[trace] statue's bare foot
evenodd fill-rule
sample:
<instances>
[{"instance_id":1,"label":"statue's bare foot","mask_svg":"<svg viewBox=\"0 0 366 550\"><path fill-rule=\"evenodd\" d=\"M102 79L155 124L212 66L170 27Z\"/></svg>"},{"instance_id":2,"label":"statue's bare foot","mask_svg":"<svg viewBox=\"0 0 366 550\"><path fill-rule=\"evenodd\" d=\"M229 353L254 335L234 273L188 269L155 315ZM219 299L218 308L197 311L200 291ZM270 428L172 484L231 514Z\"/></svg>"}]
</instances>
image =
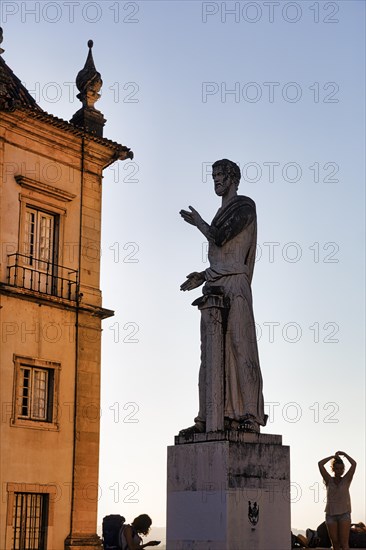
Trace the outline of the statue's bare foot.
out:
<instances>
[{"instance_id":1,"label":"statue's bare foot","mask_svg":"<svg viewBox=\"0 0 366 550\"><path fill-rule=\"evenodd\" d=\"M205 431L205 423L201 422L196 422L194 425L185 429L180 430L179 433L180 437L182 435L189 435L197 433L204 433Z\"/></svg>"},{"instance_id":2,"label":"statue's bare foot","mask_svg":"<svg viewBox=\"0 0 366 550\"><path fill-rule=\"evenodd\" d=\"M258 423L254 420L250 418L246 418L248 419L243 419L240 423L238 429L240 431L252 433L260 433L260 427Z\"/></svg>"},{"instance_id":3,"label":"statue's bare foot","mask_svg":"<svg viewBox=\"0 0 366 550\"><path fill-rule=\"evenodd\" d=\"M239 429L240 424L238 421L225 417L224 422L224 427L225 431L235 431Z\"/></svg>"}]
</instances>

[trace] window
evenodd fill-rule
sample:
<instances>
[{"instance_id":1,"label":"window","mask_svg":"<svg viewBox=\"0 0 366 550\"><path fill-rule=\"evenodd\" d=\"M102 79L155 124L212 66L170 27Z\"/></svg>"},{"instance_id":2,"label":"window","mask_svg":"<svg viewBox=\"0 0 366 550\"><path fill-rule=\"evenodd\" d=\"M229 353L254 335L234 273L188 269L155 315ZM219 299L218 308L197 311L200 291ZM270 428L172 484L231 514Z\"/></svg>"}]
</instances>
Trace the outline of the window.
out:
<instances>
[{"instance_id":1,"label":"window","mask_svg":"<svg viewBox=\"0 0 366 550\"><path fill-rule=\"evenodd\" d=\"M53 399L54 373L52 369L47 369L33 368L26 365L21 365L20 372L19 397L18 402L18 416L22 418L52 422L53 406Z\"/></svg>"},{"instance_id":2,"label":"window","mask_svg":"<svg viewBox=\"0 0 366 550\"><path fill-rule=\"evenodd\" d=\"M12 550L46 550L49 495L40 493L30 493L14 492L14 500L13 525L14 529Z\"/></svg>"},{"instance_id":3,"label":"window","mask_svg":"<svg viewBox=\"0 0 366 550\"><path fill-rule=\"evenodd\" d=\"M47 529L54 526L55 507L55 503L57 492L57 484L24 483L6 482L7 500L6 525L6 540L10 542L5 547L12 550L45 550L48 548L54 548L52 537L52 529Z\"/></svg>"},{"instance_id":4,"label":"window","mask_svg":"<svg viewBox=\"0 0 366 550\"><path fill-rule=\"evenodd\" d=\"M51 295L58 295L59 288L59 275L62 277L62 273L59 274L58 257L59 239L59 215L39 209L36 206L26 203L21 221L22 226L21 231L21 253L17 259L17 285L27 289Z\"/></svg>"},{"instance_id":5,"label":"window","mask_svg":"<svg viewBox=\"0 0 366 550\"><path fill-rule=\"evenodd\" d=\"M20 175L15 177L18 184L23 188L19 194L20 208L18 250L14 253L8 255L7 276L7 285L28 291L71 301L77 301L79 297L78 288L78 273L77 266L61 265L62 255L63 232L65 228L67 209L66 203L71 201L77 196L64 190L58 189L48 184L35 181ZM77 259L72 259L73 264L77 264Z\"/></svg>"},{"instance_id":6,"label":"window","mask_svg":"<svg viewBox=\"0 0 366 550\"><path fill-rule=\"evenodd\" d=\"M38 210L28 205L25 210L24 237L24 252L25 256L24 263L38 270L48 272L52 272L52 264L57 263L57 241L58 217L52 214Z\"/></svg>"},{"instance_id":7,"label":"window","mask_svg":"<svg viewBox=\"0 0 366 550\"><path fill-rule=\"evenodd\" d=\"M12 421L12 425L19 426L52 429L58 429L57 408L57 398L59 378L60 364L58 363L26 357L20 357L14 356L15 369L14 384L14 399Z\"/></svg>"}]
</instances>

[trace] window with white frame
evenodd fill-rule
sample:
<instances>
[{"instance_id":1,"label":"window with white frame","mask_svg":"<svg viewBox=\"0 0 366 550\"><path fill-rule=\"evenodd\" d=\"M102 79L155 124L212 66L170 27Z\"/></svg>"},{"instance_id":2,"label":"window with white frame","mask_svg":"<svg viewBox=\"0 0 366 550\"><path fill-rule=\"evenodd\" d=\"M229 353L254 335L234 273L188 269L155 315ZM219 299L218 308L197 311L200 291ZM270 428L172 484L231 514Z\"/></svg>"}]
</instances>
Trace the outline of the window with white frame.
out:
<instances>
[{"instance_id":1,"label":"window with white frame","mask_svg":"<svg viewBox=\"0 0 366 550\"><path fill-rule=\"evenodd\" d=\"M44 427L57 429L57 402L58 382L60 366L59 363L24 357L15 357L15 384L13 414L12 423L16 425L38 427Z\"/></svg>"},{"instance_id":2,"label":"window with white frame","mask_svg":"<svg viewBox=\"0 0 366 550\"><path fill-rule=\"evenodd\" d=\"M63 239L69 202L76 198L75 194L48 184L33 180L25 176L17 175L15 179L22 189L19 195L20 206L19 213L18 251L8 254L7 277L6 284L29 291L77 302L78 296L78 279L77 258L69 259L73 264L63 265L64 255ZM79 243L79 238L77 234L75 244Z\"/></svg>"},{"instance_id":3,"label":"window with white frame","mask_svg":"<svg viewBox=\"0 0 366 550\"><path fill-rule=\"evenodd\" d=\"M21 365L20 370L20 381L18 389L19 393L18 400L18 417L34 420L52 421L53 405L53 397L54 375L53 369L46 369Z\"/></svg>"},{"instance_id":4,"label":"window with white frame","mask_svg":"<svg viewBox=\"0 0 366 550\"><path fill-rule=\"evenodd\" d=\"M26 257L24 263L38 270L49 272L52 268L52 264L56 263L57 248L58 220L58 216L35 208L28 204L25 209L24 226L24 253Z\"/></svg>"}]
</instances>

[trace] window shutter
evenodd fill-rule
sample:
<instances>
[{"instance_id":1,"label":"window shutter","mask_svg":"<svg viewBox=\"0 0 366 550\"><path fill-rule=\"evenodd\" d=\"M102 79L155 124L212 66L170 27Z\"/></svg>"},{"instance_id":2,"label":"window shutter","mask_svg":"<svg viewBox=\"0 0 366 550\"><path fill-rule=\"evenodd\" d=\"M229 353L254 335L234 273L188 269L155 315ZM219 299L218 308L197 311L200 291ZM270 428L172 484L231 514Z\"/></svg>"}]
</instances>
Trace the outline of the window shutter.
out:
<instances>
[{"instance_id":1,"label":"window shutter","mask_svg":"<svg viewBox=\"0 0 366 550\"><path fill-rule=\"evenodd\" d=\"M26 212L25 225L25 249L24 251L25 255L29 257L26 262L29 265L33 265L33 258L35 255L35 251L34 246L35 248L36 232L36 211L27 208Z\"/></svg>"},{"instance_id":2,"label":"window shutter","mask_svg":"<svg viewBox=\"0 0 366 550\"><path fill-rule=\"evenodd\" d=\"M52 263L53 261L53 256L54 216L41 212L39 212L38 221L38 249L37 254L39 259L45 262ZM41 269L47 270L47 264L43 264L43 266L41 261Z\"/></svg>"},{"instance_id":3,"label":"window shutter","mask_svg":"<svg viewBox=\"0 0 366 550\"><path fill-rule=\"evenodd\" d=\"M39 420L46 420L47 414L47 400L48 378L48 372L44 370L37 369L33 369L33 388L32 411L32 418Z\"/></svg>"}]
</instances>

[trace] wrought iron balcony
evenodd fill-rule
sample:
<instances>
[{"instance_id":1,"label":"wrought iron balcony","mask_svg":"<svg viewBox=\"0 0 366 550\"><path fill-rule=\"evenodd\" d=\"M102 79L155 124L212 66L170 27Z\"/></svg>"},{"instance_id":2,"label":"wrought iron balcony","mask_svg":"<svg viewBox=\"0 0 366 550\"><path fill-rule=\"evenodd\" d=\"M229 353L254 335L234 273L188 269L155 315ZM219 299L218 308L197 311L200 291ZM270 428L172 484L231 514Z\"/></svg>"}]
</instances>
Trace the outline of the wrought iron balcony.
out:
<instances>
[{"instance_id":1,"label":"wrought iron balcony","mask_svg":"<svg viewBox=\"0 0 366 550\"><path fill-rule=\"evenodd\" d=\"M78 271L58 264L31 256L18 253L8 255L7 278L7 284L11 286L69 300L76 301L78 296Z\"/></svg>"}]
</instances>

